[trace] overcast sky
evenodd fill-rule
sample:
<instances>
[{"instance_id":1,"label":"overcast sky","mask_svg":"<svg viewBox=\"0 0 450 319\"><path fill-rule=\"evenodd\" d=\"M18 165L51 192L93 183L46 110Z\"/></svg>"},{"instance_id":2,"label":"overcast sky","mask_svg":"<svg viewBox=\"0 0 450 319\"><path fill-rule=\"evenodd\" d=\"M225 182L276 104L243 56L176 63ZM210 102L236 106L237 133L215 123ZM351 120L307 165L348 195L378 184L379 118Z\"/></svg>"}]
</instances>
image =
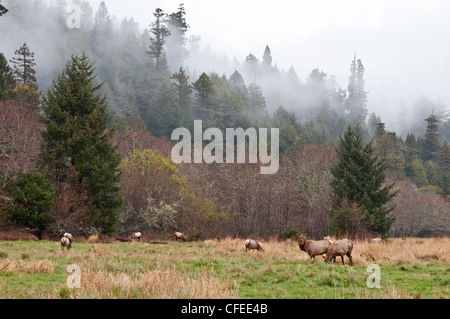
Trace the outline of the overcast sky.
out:
<instances>
[{"instance_id":1,"label":"overcast sky","mask_svg":"<svg viewBox=\"0 0 450 319\"><path fill-rule=\"evenodd\" d=\"M250 52L261 60L266 44L270 46L274 63L286 70L292 65L303 82L311 70L318 67L330 75L335 75L340 86L346 87L349 75L350 64L355 52L365 66L366 89L369 93L369 109L382 109L393 117L400 100L412 101L420 94L425 94L433 100L441 100L444 104L450 105L450 1L444 0L287 0L268 1L262 0L229 0L225 1L209 0L105 0L110 12L120 18L133 16L144 29L152 22L154 9L160 7L167 13L175 12L180 3L184 1L187 22L190 26L188 35L201 36L203 45L208 45L214 52L243 61ZM90 0L95 13L101 0Z\"/></svg>"}]
</instances>

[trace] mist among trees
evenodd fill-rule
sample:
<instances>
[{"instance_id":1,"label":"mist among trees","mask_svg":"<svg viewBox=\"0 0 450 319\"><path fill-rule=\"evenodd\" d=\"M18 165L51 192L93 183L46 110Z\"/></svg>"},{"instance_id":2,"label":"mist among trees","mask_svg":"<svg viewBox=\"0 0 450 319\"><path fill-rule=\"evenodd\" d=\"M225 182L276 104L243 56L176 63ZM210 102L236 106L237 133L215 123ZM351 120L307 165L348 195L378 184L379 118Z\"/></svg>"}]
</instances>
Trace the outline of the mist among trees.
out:
<instances>
[{"instance_id":1,"label":"mist among trees","mask_svg":"<svg viewBox=\"0 0 450 319\"><path fill-rule=\"evenodd\" d=\"M339 62L348 66L348 82L341 87L333 75L317 67L301 79L294 69L280 70L269 44L259 52L250 52L243 61L214 56L209 49L201 49L201 35L190 35L189 14L181 3L174 13L158 7L148 16L148 26L139 26L132 17L120 19L111 14L103 1L97 9L82 0L48 2L37 0L4 0L0 10L0 133L0 195L11 200L0 201L1 225L17 225L53 235L69 229L82 235L134 231L161 232L184 229L193 237L240 236L287 236L297 231L307 231L313 238L329 234L414 236L449 233L450 189L450 112L448 107L419 95L414 106L398 108L405 113L397 131L386 130L386 120L366 108L370 95L365 86L366 77L370 77L370 66L364 64L364 57L349 51L349 60ZM192 129L194 119L202 119L204 127L231 128L280 128L281 170L274 176L259 176L258 165L186 164L176 165L170 160L171 134L176 127ZM34 194L35 202L45 202L35 219L39 220L38 225L23 222L22 217L34 203L23 203L19 191L24 185ZM67 7L71 2L81 8L81 28L69 28ZM349 187L342 183L350 171L358 182ZM365 158L358 167L344 162L353 156ZM405 209L409 197L418 202L407 215ZM422 228L411 226L420 218L427 221ZM357 143L351 147L351 134L357 134ZM38 184L47 190L37 195ZM426 202L432 205L425 210L421 208Z\"/></svg>"}]
</instances>

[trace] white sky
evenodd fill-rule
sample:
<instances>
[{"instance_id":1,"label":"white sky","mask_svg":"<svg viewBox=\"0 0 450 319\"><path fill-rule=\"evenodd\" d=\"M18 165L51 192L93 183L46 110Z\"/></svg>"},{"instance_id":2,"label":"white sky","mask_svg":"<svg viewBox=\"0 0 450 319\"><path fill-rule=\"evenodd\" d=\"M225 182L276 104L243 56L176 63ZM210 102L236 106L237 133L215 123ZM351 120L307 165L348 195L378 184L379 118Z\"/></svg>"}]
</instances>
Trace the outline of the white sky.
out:
<instances>
[{"instance_id":1,"label":"white sky","mask_svg":"<svg viewBox=\"0 0 450 319\"><path fill-rule=\"evenodd\" d=\"M187 22L190 26L188 34L202 37L202 43L221 55L227 54L230 60L235 57L242 62L251 51L260 61L266 45L270 46L274 63L286 70L292 65L303 82L311 70L317 67L331 75L335 75L339 84L345 88L348 80L350 63L355 52L365 66L366 89L369 93L369 109L381 109L391 116L395 116L395 109L400 99L413 100L421 93L450 105L450 1L444 0L281 0L274 1L257 0L105 0L109 11L120 19L133 16L143 29L153 21L153 9L160 7L167 13L175 12L181 2L185 5ZM90 0L95 13L101 0Z\"/></svg>"}]
</instances>

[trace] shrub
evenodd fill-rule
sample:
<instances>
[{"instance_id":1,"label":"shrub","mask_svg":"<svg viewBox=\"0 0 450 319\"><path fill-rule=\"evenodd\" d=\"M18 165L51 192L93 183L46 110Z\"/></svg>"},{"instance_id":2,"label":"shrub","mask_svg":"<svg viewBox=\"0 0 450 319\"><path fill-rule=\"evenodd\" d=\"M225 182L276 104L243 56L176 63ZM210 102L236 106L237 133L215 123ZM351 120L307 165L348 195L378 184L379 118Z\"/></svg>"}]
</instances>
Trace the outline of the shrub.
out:
<instances>
[{"instance_id":1,"label":"shrub","mask_svg":"<svg viewBox=\"0 0 450 319\"><path fill-rule=\"evenodd\" d=\"M8 209L7 214L7 219L14 224L28 228L39 235L42 230L44 230L47 223L48 214L52 205L53 199L55 195L55 191L48 180L40 173L36 173L32 174L21 174L17 182L8 186L7 190L15 199L17 206Z\"/></svg>"}]
</instances>

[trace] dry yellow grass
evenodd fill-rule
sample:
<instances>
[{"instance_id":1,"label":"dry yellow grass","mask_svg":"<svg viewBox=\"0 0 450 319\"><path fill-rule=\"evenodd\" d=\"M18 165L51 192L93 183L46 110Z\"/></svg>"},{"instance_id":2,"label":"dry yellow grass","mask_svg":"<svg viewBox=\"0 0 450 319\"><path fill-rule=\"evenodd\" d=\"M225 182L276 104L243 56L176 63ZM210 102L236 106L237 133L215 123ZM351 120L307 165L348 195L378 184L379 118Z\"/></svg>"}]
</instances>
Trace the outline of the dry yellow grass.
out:
<instances>
[{"instance_id":1,"label":"dry yellow grass","mask_svg":"<svg viewBox=\"0 0 450 319\"><path fill-rule=\"evenodd\" d=\"M206 272L199 273L197 278L192 278L185 274L174 269L153 269L137 276L132 276L125 273L112 274L101 271L90 270L83 272L82 281L83 291L87 293L91 296L102 298L115 298L120 295L123 298L169 299L218 298L235 298L236 296L233 291L224 286L214 275Z\"/></svg>"},{"instance_id":2,"label":"dry yellow grass","mask_svg":"<svg viewBox=\"0 0 450 319\"><path fill-rule=\"evenodd\" d=\"M54 270L55 266L51 261L47 260L39 260L35 261L27 262L16 263L15 261L10 259L5 259L0 265L0 270L7 272L25 273L32 274L52 274Z\"/></svg>"},{"instance_id":3,"label":"dry yellow grass","mask_svg":"<svg viewBox=\"0 0 450 319\"><path fill-rule=\"evenodd\" d=\"M373 260L394 262L397 261L423 262L434 261L442 261L446 263L450 263L450 238L439 238L421 239L407 238L405 239L391 239L386 243L379 244L359 241L355 242L353 253L354 259L357 264L364 266L373 261Z\"/></svg>"},{"instance_id":4,"label":"dry yellow grass","mask_svg":"<svg viewBox=\"0 0 450 319\"><path fill-rule=\"evenodd\" d=\"M89 237L87 241L89 243L98 243L99 241L99 236L97 235L93 235Z\"/></svg>"},{"instance_id":5,"label":"dry yellow grass","mask_svg":"<svg viewBox=\"0 0 450 319\"><path fill-rule=\"evenodd\" d=\"M395 239L390 239L386 242L376 243L358 240L354 241L354 246L352 254L355 265L366 266L376 260L381 262L385 261L389 262L404 261L418 262L437 261L442 261L446 263L450 263L450 238L430 238L426 239L406 238L405 239L397 238ZM309 256L304 252L300 250L297 242L289 240L285 241L271 240L266 241L262 240L257 240L264 249L264 253L255 251L247 252L251 254L256 258L265 258L269 257L280 259L304 261L309 260ZM205 244L213 247L213 253L245 253L245 249L244 245L245 239L237 239L228 238L221 240L204 240ZM321 260L320 255L315 258Z\"/></svg>"}]
</instances>

